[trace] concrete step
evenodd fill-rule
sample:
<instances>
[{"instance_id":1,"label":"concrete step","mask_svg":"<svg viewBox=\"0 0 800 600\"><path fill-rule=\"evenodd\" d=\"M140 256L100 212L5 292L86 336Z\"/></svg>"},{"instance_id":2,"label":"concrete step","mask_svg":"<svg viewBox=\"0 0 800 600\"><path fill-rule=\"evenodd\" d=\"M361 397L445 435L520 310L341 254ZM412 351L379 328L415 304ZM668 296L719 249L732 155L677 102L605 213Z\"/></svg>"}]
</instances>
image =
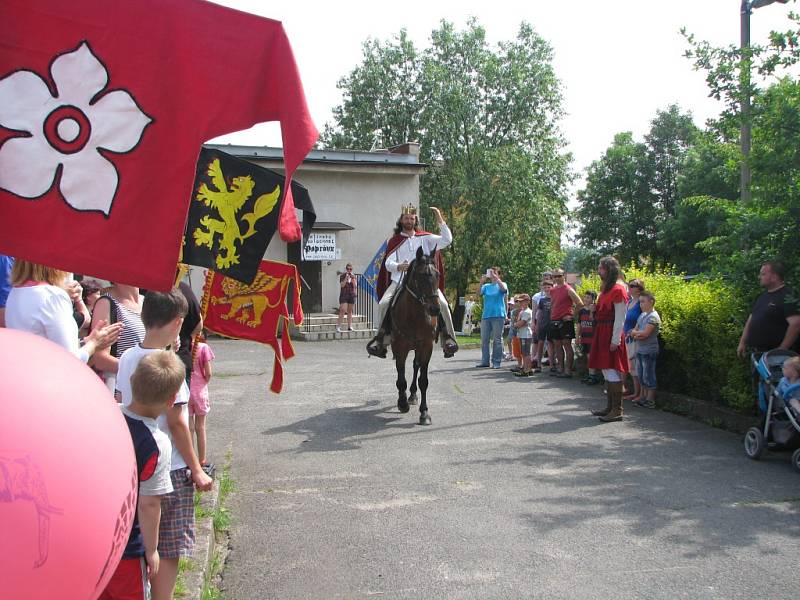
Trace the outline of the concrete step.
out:
<instances>
[{"instance_id":1,"label":"concrete step","mask_svg":"<svg viewBox=\"0 0 800 600\"><path fill-rule=\"evenodd\" d=\"M303 331L292 331L292 339L299 341L325 341L344 340L361 339L370 340L375 334L376 330L370 329L363 329L350 332L346 331L341 333L334 331L315 331L311 332Z\"/></svg>"},{"instance_id":2,"label":"concrete step","mask_svg":"<svg viewBox=\"0 0 800 600\"><path fill-rule=\"evenodd\" d=\"M321 325L304 323L300 328L304 331L309 332L335 332L337 327L335 323ZM356 330L360 330L371 329L371 324L366 322L357 322L353 321L353 328ZM345 324L342 328L346 328Z\"/></svg>"},{"instance_id":3,"label":"concrete step","mask_svg":"<svg viewBox=\"0 0 800 600\"><path fill-rule=\"evenodd\" d=\"M327 314L323 315L319 314L314 314L312 315L305 315L304 320L304 325L310 326L331 325L335 327L338 321L338 316L334 314ZM364 315L356 315L354 314L352 318L353 323L367 323L369 319Z\"/></svg>"}]
</instances>

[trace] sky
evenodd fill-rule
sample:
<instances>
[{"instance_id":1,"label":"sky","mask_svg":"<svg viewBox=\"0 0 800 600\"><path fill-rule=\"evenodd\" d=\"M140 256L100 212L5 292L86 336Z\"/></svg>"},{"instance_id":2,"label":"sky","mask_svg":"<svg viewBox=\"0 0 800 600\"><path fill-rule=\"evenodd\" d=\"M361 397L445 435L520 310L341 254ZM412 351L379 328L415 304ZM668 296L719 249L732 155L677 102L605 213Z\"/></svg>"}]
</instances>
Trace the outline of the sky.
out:
<instances>
[{"instance_id":1,"label":"sky","mask_svg":"<svg viewBox=\"0 0 800 600\"><path fill-rule=\"evenodd\" d=\"M272 3L262 0L213 0L218 3L282 22L294 51L312 117L319 131L332 119L332 108L341 103L341 93L335 84L362 60L362 43L369 37L385 41L405 27L418 49L429 46L430 34L444 18L462 29L471 16L485 28L490 45L514 38L521 22L526 21L554 48L554 68L563 85L565 116L560 126L574 159L572 167L579 176L609 147L616 133L630 131L641 141L657 111L676 103L685 111L691 111L699 127L722 110L722 103L709 98L703 72L694 71L691 62L682 56L688 45L679 32L682 27L717 46L740 43L740 0L529 0L525 2L459 0L437 0L382 3L361 1ZM789 29L788 12L800 9L793 0L786 5L776 3L753 11L751 18L751 43L766 42L769 31ZM281 146L279 128L274 122L219 138L214 142L264 146ZM572 192L581 187L581 177Z\"/></svg>"}]
</instances>

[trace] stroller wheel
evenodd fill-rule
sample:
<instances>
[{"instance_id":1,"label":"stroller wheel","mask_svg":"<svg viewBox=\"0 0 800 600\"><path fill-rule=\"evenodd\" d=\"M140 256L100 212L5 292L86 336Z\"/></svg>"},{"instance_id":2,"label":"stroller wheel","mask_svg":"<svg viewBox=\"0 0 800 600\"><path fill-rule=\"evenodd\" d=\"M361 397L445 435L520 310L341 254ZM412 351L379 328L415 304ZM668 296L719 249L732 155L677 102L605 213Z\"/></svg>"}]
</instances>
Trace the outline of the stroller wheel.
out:
<instances>
[{"instance_id":1,"label":"stroller wheel","mask_svg":"<svg viewBox=\"0 0 800 600\"><path fill-rule=\"evenodd\" d=\"M800 472L800 449L798 449L793 452L791 459L792 465L796 471Z\"/></svg>"},{"instance_id":2,"label":"stroller wheel","mask_svg":"<svg viewBox=\"0 0 800 600\"><path fill-rule=\"evenodd\" d=\"M753 427L748 429L743 440L745 452L748 457L754 460L759 459L763 453L766 447L765 440L763 434L759 428Z\"/></svg>"}]
</instances>

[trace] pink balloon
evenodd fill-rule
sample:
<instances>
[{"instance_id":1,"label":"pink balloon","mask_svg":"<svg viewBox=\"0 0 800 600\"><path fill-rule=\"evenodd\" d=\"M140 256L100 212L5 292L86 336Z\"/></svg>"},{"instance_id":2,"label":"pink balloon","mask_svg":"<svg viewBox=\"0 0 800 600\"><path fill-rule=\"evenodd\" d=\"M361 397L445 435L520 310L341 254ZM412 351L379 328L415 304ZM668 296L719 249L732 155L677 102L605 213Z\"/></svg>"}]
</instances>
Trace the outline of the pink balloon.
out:
<instances>
[{"instance_id":1,"label":"pink balloon","mask_svg":"<svg viewBox=\"0 0 800 600\"><path fill-rule=\"evenodd\" d=\"M88 367L59 346L43 338L24 332L0 328L0 511L0 564L2 568L1 597L13 599L96 599L117 567L130 533L138 489L135 458L130 435L121 412L101 380Z\"/></svg>"}]
</instances>

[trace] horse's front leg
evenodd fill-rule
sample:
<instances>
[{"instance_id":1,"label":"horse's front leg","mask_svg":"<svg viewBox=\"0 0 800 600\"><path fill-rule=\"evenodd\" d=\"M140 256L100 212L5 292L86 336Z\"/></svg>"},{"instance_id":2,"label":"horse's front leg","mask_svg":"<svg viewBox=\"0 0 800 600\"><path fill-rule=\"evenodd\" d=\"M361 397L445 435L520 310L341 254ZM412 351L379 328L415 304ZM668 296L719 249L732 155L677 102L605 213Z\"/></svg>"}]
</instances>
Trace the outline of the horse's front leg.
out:
<instances>
[{"instance_id":1,"label":"horse's front leg","mask_svg":"<svg viewBox=\"0 0 800 600\"><path fill-rule=\"evenodd\" d=\"M410 388L410 393L409 404L416 405L418 401L417 391L418 389L418 384L419 362L415 351L415 356L413 362L413 376Z\"/></svg>"},{"instance_id":2,"label":"horse's front leg","mask_svg":"<svg viewBox=\"0 0 800 600\"><path fill-rule=\"evenodd\" d=\"M397 373L396 386L398 390L398 398L397 405L398 409L401 413L405 413L409 411L409 404L407 400L406 393L407 382L405 376L405 363L407 355L407 352L394 353Z\"/></svg>"},{"instance_id":3,"label":"horse's front leg","mask_svg":"<svg viewBox=\"0 0 800 600\"><path fill-rule=\"evenodd\" d=\"M431 425L431 420L427 405L428 371L429 364L432 352L432 343L419 359L419 385L421 400L419 409L420 411L419 423L422 425Z\"/></svg>"}]
</instances>

